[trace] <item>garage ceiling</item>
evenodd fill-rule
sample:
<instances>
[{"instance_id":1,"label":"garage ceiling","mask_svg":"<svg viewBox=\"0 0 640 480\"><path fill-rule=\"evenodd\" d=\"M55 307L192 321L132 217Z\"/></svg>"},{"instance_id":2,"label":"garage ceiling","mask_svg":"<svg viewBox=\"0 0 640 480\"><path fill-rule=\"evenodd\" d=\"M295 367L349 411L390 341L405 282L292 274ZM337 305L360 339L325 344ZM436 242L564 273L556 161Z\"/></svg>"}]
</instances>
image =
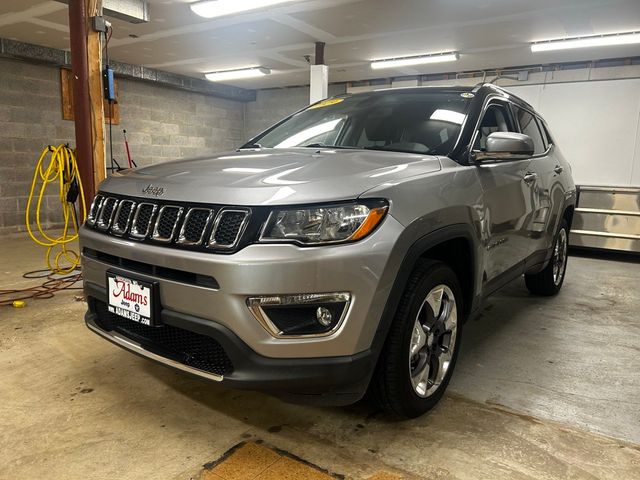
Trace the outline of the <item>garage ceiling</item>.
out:
<instances>
[{"instance_id":1,"label":"garage ceiling","mask_svg":"<svg viewBox=\"0 0 640 480\"><path fill-rule=\"evenodd\" d=\"M111 18L115 30L109 47L113 60L141 65L200 78L204 72L261 65L272 69L272 76L228 82L246 88L263 88L307 84L308 67L303 55L312 54L315 40L327 42L326 59L331 68L330 82L338 82L397 76L473 70L523 65L592 60L640 55L640 45L632 45L531 54L529 42L565 37L640 30L640 0L307 0L224 18L205 19L190 11L188 0L148 0L151 20L148 24L132 24ZM1 0L0 5L0 37L62 49L70 47L66 5L52 0ZM424 65L419 67L372 71L368 63L373 59L431 53L457 50L461 56L457 63Z\"/></svg>"}]
</instances>

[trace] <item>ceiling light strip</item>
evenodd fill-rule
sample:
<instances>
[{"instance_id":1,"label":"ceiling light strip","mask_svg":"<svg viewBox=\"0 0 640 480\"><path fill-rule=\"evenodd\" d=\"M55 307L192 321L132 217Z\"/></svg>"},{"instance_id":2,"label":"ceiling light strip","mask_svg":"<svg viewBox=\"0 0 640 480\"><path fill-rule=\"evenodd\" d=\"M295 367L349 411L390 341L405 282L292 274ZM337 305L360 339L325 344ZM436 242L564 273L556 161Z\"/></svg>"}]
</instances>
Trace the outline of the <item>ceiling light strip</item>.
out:
<instances>
[{"instance_id":1,"label":"ceiling light strip","mask_svg":"<svg viewBox=\"0 0 640 480\"><path fill-rule=\"evenodd\" d=\"M271 74L271 70L264 67L248 67L246 68L213 72L205 73L207 80L214 82L219 82L231 80L244 79L259 77Z\"/></svg>"},{"instance_id":2,"label":"ceiling light strip","mask_svg":"<svg viewBox=\"0 0 640 480\"><path fill-rule=\"evenodd\" d=\"M280 4L289 3L295 0L208 0L200 1L190 4L191 10L198 15L207 18L213 18L225 16L263 8Z\"/></svg>"},{"instance_id":3,"label":"ceiling light strip","mask_svg":"<svg viewBox=\"0 0 640 480\"><path fill-rule=\"evenodd\" d=\"M371 69L397 68L427 64L455 61L458 60L459 56L457 52L445 52L447 53L434 54L418 56L383 59L375 60L371 62Z\"/></svg>"},{"instance_id":4,"label":"ceiling light strip","mask_svg":"<svg viewBox=\"0 0 640 480\"><path fill-rule=\"evenodd\" d=\"M597 36L568 38L531 43L531 52L541 52L568 49L584 48L606 46L625 45L636 44L640 43L640 32L630 32L626 33L621 33Z\"/></svg>"}]
</instances>

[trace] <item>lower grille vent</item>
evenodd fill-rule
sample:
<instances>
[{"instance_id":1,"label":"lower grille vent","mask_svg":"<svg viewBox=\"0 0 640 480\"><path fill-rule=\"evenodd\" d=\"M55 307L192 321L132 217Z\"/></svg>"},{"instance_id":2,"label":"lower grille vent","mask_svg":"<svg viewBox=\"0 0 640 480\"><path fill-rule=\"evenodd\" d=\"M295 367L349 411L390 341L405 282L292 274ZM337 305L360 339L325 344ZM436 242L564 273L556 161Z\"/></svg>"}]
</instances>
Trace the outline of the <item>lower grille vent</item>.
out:
<instances>
[{"instance_id":1,"label":"lower grille vent","mask_svg":"<svg viewBox=\"0 0 640 480\"><path fill-rule=\"evenodd\" d=\"M138 343L146 350L181 363L185 365L217 375L225 376L230 374L233 370L233 364L221 345L214 339L210 337L169 325L154 327L146 326L119 316L109 312L105 303L91 298L92 310L96 313L98 326L107 331L114 331Z\"/></svg>"}]
</instances>

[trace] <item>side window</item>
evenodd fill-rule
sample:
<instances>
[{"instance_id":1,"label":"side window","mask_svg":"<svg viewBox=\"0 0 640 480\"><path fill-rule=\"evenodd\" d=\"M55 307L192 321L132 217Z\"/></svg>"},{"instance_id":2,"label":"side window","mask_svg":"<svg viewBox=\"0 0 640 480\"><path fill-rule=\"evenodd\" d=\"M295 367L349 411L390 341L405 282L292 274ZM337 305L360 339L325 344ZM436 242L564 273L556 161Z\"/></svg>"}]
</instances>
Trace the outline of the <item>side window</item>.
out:
<instances>
[{"instance_id":1,"label":"side window","mask_svg":"<svg viewBox=\"0 0 640 480\"><path fill-rule=\"evenodd\" d=\"M520 125L521 133L528 135L532 138L534 145L534 155L538 155L543 153L546 151L546 147L534 116L528 112L516 106L515 109L517 113L518 121Z\"/></svg>"},{"instance_id":2,"label":"side window","mask_svg":"<svg viewBox=\"0 0 640 480\"><path fill-rule=\"evenodd\" d=\"M545 151L549 147L549 143L543 127L541 119L538 117L536 117L536 121L538 129L538 130L541 134L542 141L543 143L543 147Z\"/></svg>"},{"instance_id":3,"label":"side window","mask_svg":"<svg viewBox=\"0 0 640 480\"><path fill-rule=\"evenodd\" d=\"M488 106L484 114L480 124L478 133L472 150L483 151L486 149L486 142L489 135L495 132L516 132L508 109L506 105L501 103L493 103Z\"/></svg>"},{"instance_id":4,"label":"side window","mask_svg":"<svg viewBox=\"0 0 640 480\"><path fill-rule=\"evenodd\" d=\"M555 143L552 136L551 135L548 128L544 122L539 118L538 117L538 122L547 146L551 145Z\"/></svg>"}]
</instances>

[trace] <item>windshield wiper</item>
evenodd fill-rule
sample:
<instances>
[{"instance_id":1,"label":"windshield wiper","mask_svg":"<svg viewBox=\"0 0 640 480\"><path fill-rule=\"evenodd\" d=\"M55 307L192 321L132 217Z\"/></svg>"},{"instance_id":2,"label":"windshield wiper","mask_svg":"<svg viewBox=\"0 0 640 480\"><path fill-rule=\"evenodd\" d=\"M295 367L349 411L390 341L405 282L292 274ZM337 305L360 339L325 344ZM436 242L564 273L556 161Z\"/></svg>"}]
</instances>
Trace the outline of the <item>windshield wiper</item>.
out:
<instances>
[{"instance_id":1,"label":"windshield wiper","mask_svg":"<svg viewBox=\"0 0 640 480\"><path fill-rule=\"evenodd\" d=\"M359 149L359 147L349 146L328 145L321 143L311 143L313 144L304 145L303 148L321 148L340 149Z\"/></svg>"},{"instance_id":2,"label":"windshield wiper","mask_svg":"<svg viewBox=\"0 0 640 480\"><path fill-rule=\"evenodd\" d=\"M391 148L387 148L383 146L369 146L367 147L362 147L363 149L368 150L385 151L392 152L407 153L419 155L430 155L434 153L434 149L431 149L426 152L421 152L414 150L403 149Z\"/></svg>"}]
</instances>

